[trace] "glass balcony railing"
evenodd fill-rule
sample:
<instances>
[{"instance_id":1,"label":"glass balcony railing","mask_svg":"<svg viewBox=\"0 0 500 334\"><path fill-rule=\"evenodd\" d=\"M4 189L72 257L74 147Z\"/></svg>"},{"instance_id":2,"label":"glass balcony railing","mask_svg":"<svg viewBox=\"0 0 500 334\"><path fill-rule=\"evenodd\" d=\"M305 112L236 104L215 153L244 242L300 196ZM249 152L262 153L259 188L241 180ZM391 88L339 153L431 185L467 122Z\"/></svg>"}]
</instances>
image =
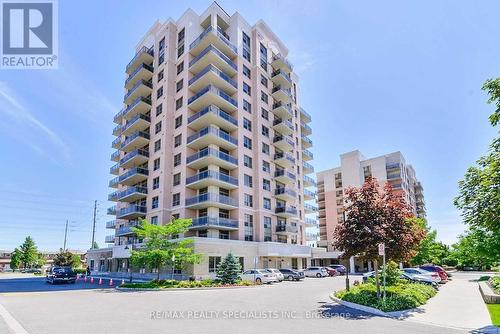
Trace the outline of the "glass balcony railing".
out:
<instances>
[{"instance_id":1,"label":"glass balcony railing","mask_svg":"<svg viewBox=\"0 0 500 334\"><path fill-rule=\"evenodd\" d=\"M312 146L312 144L313 144L311 139L306 136L303 135L301 138L302 138L302 140Z\"/></svg>"},{"instance_id":2,"label":"glass balcony railing","mask_svg":"<svg viewBox=\"0 0 500 334\"><path fill-rule=\"evenodd\" d=\"M285 125L286 126L291 130L294 131L294 128L292 122L288 120L284 120L278 118L273 121L273 126L275 126L281 124Z\"/></svg>"},{"instance_id":3,"label":"glass balcony railing","mask_svg":"<svg viewBox=\"0 0 500 334\"><path fill-rule=\"evenodd\" d=\"M137 98L128 105L126 109L123 110L123 116L124 116L136 106L141 102L144 102L151 106L151 100L149 97L145 97L141 96Z\"/></svg>"},{"instance_id":4,"label":"glass balcony railing","mask_svg":"<svg viewBox=\"0 0 500 334\"><path fill-rule=\"evenodd\" d=\"M305 224L312 226L313 225L317 225L317 220L312 218L305 218L304 220Z\"/></svg>"},{"instance_id":5,"label":"glass balcony railing","mask_svg":"<svg viewBox=\"0 0 500 334\"><path fill-rule=\"evenodd\" d=\"M309 183L313 185L314 186L316 186L316 181L310 177L308 176L304 176L303 178L305 183Z\"/></svg>"},{"instance_id":6,"label":"glass balcony railing","mask_svg":"<svg viewBox=\"0 0 500 334\"><path fill-rule=\"evenodd\" d=\"M292 173L285 170L276 170L274 174L274 178L284 176L289 178L293 180L297 179L296 178L295 174Z\"/></svg>"},{"instance_id":7,"label":"glass balcony railing","mask_svg":"<svg viewBox=\"0 0 500 334\"><path fill-rule=\"evenodd\" d=\"M153 47L149 48L145 47L142 47L134 56L131 61L127 64L126 69L128 71L133 63L140 57L142 53L147 53L151 55L152 56L154 55L154 51Z\"/></svg>"},{"instance_id":8,"label":"glass balcony railing","mask_svg":"<svg viewBox=\"0 0 500 334\"><path fill-rule=\"evenodd\" d=\"M316 192L306 189L304 189L304 194L305 196L314 197L316 196Z\"/></svg>"},{"instance_id":9,"label":"glass balcony railing","mask_svg":"<svg viewBox=\"0 0 500 334\"><path fill-rule=\"evenodd\" d=\"M205 148L188 157L187 158L186 162L188 164L197 160L205 157L212 156L235 165L238 165L238 159L231 156L230 155L212 148Z\"/></svg>"},{"instance_id":10,"label":"glass balcony railing","mask_svg":"<svg viewBox=\"0 0 500 334\"><path fill-rule=\"evenodd\" d=\"M387 170L394 169L400 169L400 163L389 163L391 164L387 164L386 167Z\"/></svg>"},{"instance_id":11,"label":"glass balcony railing","mask_svg":"<svg viewBox=\"0 0 500 334\"><path fill-rule=\"evenodd\" d=\"M215 171L211 170L207 170L187 178L186 181L186 185L188 185L201 180L209 179L213 179L228 183L237 186L238 184L238 179L222 173Z\"/></svg>"},{"instance_id":12,"label":"glass balcony railing","mask_svg":"<svg viewBox=\"0 0 500 334\"><path fill-rule=\"evenodd\" d=\"M110 168L110 172L111 174L115 174L118 173L119 169L119 163L116 164L111 167Z\"/></svg>"},{"instance_id":13,"label":"glass balcony railing","mask_svg":"<svg viewBox=\"0 0 500 334\"><path fill-rule=\"evenodd\" d=\"M287 65L290 69L291 70L293 70L293 65L283 56L279 54L272 56L272 61L280 60Z\"/></svg>"},{"instance_id":14,"label":"glass balcony railing","mask_svg":"<svg viewBox=\"0 0 500 334\"><path fill-rule=\"evenodd\" d=\"M207 73L212 72L224 80L235 88L237 88L237 82L229 77L228 75L221 71L219 69L212 65L208 65L207 67L197 74L191 79L189 80L188 84L190 85L195 82Z\"/></svg>"},{"instance_id":15,"label":"glass balcony railing","mask_svg":"<svg viewBox=\"0 0 500 334\"><path fill-rule=\"evenodd\" d=\"M147 210L145 206L136 205L134 204L135 205L130 205L124 208L120 209L117 215L118 218L126 216L132 214L146 214Z\"/></svg>"},{"instance_id":16,"label":"glass balcony railing","mask_svg":"<svg viewBox=\"0 0 500 334\"><path fill-rule=\"evenodd\" d=\"M130 126L136 122L141 119L147 122L151 122L150 117L142 114L138 114L128 121L127 121L125 125L123 125L122 130L123 131L127 130Z\"/></svg>"},{"instance_id":17,"label":"glass balcony railing","mask_svg":"<svg viewBox=\"0 0 500 334\"><path fill-rule=\"evenodd\" d=\"M132 227L130 226L124 226L115 230L115 235L117 236L129 234L133 233Z\"/></svg>"},{"instance_id":18,"label":"glass balcony railing","mask_svg":"<svg viewBox=\"0 0 500 334\"><path fill-rule=\"evenodd\" d=\"M307 150L308 149L303 149L302 153L306 156L310 158L311 159L313 159L313 153Z\"/></svg>"},{"instance_id":19,"label":"glass balcony railing","mask_svg":"<svg viewBox=\"0 0 500 334\"><path fill-rule=\"evenodd\" d=\"M310 114L306 112L304 108L300 107L299 109L301 114L304 115L305 118L309 120L311 120L311 116Z\"/></svg>"},{"instance_id":20,"label":"glass balcony railing","mask_svg":"<svg viewBox=\"0 0 500 334\"><path fill-rule=\"evenodd\" d=\"M273 143L275 143L279 142L284 141L293 147L295 147L295 145L294 141L290 138L286 136L278 135L273 138Z\"/></svg>"},{"instance_id":21,"label":"glass balcony railing","mask_svg":"<svg viewBox=\"0 0 500 334\"><path fill-rule=\"evenodd\" d=\"M282 91L283 92L288 96L291 98L292 98L292 94L290 89L287 89L281 86L276 86L272 89L272 93L274 93L278 91Z\"/></svg>"},{"instance_id":22,"label":"glass balcony railing","mask_svg":"<svg viewBox=\"0 0 500 334\"><path fill-rule=\"evenodd\" d=\"M202 129L198 132L192 135L187 138L187 144L188 144L199 138L210 134L215 135L220 138L225 140L234 145L238 145L238 140L225 132L217 128L212 126L208 126L208 127Z\"/></svg>"},{"instance_id":23,"label":"glass balcony railing","mask_svg":"<svg viewBox=\"0 0 500 334\"><path fill-rule=\"evenodd\" d=\"M105 243L114 243L115 237L115 235L109 235L105 236Z\"/></svg>"},{"instance_id":24,"label":"glass balcony railing","mask_svg":"<svg viewBox=\"0 0 500 334\"><path fill-rule=\"evenodd\" d=\"M118 146L118 148L121 142L121 138L119 137L117 138L114 140L113 139L112 146L113 147L114 147Z\"/></svg>"},{"instance_id":25,"label":"glass balcony railing","mask_svg":"<svg viewBox=\"0 0 500 334\"><path fill-rule=\"evenodd\" d=\"M125 155L120 161L120 165L122 165L127 162L131 160L133 158L137 156L142 156L148 158L149 156L149 152L143 149L137 149L135 150L134 150Z\"/></svg>"},{"instance_id":26,"label":"glass balcony railing","mask_svg":"<svg viewBox=\"0 0 500 334\"><path fill-rule=\"evenodd\" d=\"M306 169L311 170L309 171L314 172L314 167L310 164L304 161L303 164L303 168Z\"/></svg>"},{"instance_id":27,"label":"glass balcony railing","mask_svg":"<svg viewBox=\"0 0 500 334\"><path fill-rule=\"evenodd\" d=\"M291 106L290 104L286 104L280 101L281 102L274 103L272 107L274 109L276 109L282 107L286 109L287 109L287 110L290 114L291 115L292 113Z\"/></svg>"},{"instance_id":28,"label":"glass balcony railing","mask_svg":"<svg viewBox=\"0 0 500 334\"><path fill-rule=\"evenodd\" d=\"M187 206L189 206L201 203L208 202L214 202L231 206L237 207L238 205L238 201L234 198L216 193L212 193L210 192L203 194L199 195L189 198L186 199L185 204Z\"/></svg>"},{"instance_id":29,"label":"glass balcony railing","mask_svg":"<svg viewBox=\"0 0 500 334\"><path fill-rule=\"evenodd\" d=\"M137 138L141 137L142 138L149 140L150 138L150 137L149 133L142 131L137 131L127 137L127 139L122 143L120 148L122 149L125 147Z\"/></svg>"},{"instance_id":30,"label":"glass balcony railing","mask_svg":"<svg viewBox=\"0 0 500 334\"><path fill-rule=\"evenodd\" d=\"M121 133L122 129L122 125L118 124L119 125L115 126L112 133L113 133L113 135L119 136Z\"/></svg>"},{"instance_id":31,"label":"glass balcony railing","mask_svg":"<svg viewBox=\"0 0 500 334\"><path fill-rule=\"evenodd\" d=\"M116 201L118 198L118 191L116 191L108 195L108 201Z\"/></svg>"},{"instance_id":32,"label":"glass balcony railing","mask_svg":"<svg viewBox=\"0 0 500 334\"><path fill-rule=\"evenodd\" d=\"M201 53L190 61L189 66L190 67L193 65L202 58L209 52L213 52L223 60L232 68L237 71L237 65L229 58L225 55L213 45L210 45L204 49Z\"/></svg>"},{"instance_id":33,"label":"glass balcony railing","mask_svg":"<svg viewBox=\"0 0 500 334\"><path fill-rule=\"evenodd\" d=\"M112 220L107 222L106 223L106 228L109 229L115 228L116 224L116 220Z\"/></svg>"},{"instance_id":34,"label":"glass balcony railing","mask_svg":"<svg viewBox=\"0 0 500 334\"><path fill-rule=\"evenodd\" d=\"M298 227L296 226L285 224L286 225L280 224L276 226L276 232L282 232L297 233L298 231Z\"/></svg>"},{"instance_id":35,"label":"glass balcony railing","mask_svg":"<svg viewBox=\"0 0 500 334\"><path fill-rule=\"evenodd\" d=\"M238 107L238 104L236 100L232 98L226 93L220 89L213 85L209 85L202 89L196 94L188 99L188 104L190 104L205 94L209 92L210 92L220 97L236 107Z\"/></svg>"},{"instance_id":36,"label":"glass balcony railing","mask_svg":"<svg viewBox=\"0 0 500 334\"><path fill-rule=\"evenodd\" d=\"M140 174L146 176L148 176L148 170L144 168L139 167L135 167L130 169L125 173L119 176L118 178L118 182L120 182L136 174Z\"/></svg>"},{"instance_id":37,"label":"glass balcony railing","mask_svg":"<svg viewBox=\"0 0 500 334\"><path fill-rule=\"evenodd\" d=\"M273 72L271 77L273 78L279 75L283 76L287 81L291 83L292 81L289 74L284 71L280 69Z\"/></svg>"},{"instance_id":38,"label":"glass balcony railing","mask_svg":"<svg viewBox=\"0 0 500 334\"><path fill-rule=\"evenodd\" d=\"M201 117L205 115L205 114L212 113L218 116L236 126L238 125L238 121L227 113L219 108L213 105L210 105L193 115L188 118L188 124L190 124Z\"/></svg>"},{"instance_id":39,"label":"glass balcony railing","mask_svg":"<svg viewBox=\"0 0 500 334\"><path fill-rule=\"evenodd\" d=\"M235 53L237 53L237 48L230 42L228 37L219 27L216 31L213 26L210 26L202 32L198 38L193 41L190 45L190 51L194 48L202 41L204 37L213 32L216 33L219 38Z\"/></svg>"},{"instance_id":40,"label":"glass balcony railing","mask_svg":"<svg viewBox=\"0 0 500 334\"><path fill-rule=\"evenodd\" d=\"M237 219L233 219L217 217L200 217L196 218L193 218L191 227L216 226L230 228L238 228L239 224Z\"/></svg>"},{"instance_id":41,"label":"glass balcony railing","mask_svg":"<svg viewBox=\"0 0 500 334\"><path fill-rule=\"evenodd\" d=\"M124 98L124 100L128 100L126 99L133 94L136 89L142 85L144 85L149 88L151 89L153 88L152 83L145 80L141 80L139 81L131 87L125 95Z\"/></svg>"},{"instance_id":42,"label":"glass balcony railing","mask_svg":"<svg viewBox=\"0 0 500 334\"><path fill-rule=\"evenodd\" d=\"M114 161L120 157L120 151L117 151L113 152L111 156L111 160L113 160Z\"/></svg>"},{"instance_id":43,"label":"glass balcony railing","mask_svg":"<svg viewBox=\"0 0 500 334\"><path fill-rule=\"evenodd\" d=\"M134 186L132 187L128 187L124 190L117 193L117 198L120 199L124 198L132 194L137 193L147 195L148 192L146 187L138 187Z\"/></svg>"},{"instance_id":44,"label":"glass balcony railing","mask_svg":"<svg viewBox=\"0 0 500 334\"><path fill-rule=\"evenodd\" d=\"M310 204L304 203L304 209L308 211L317 212L318 210L318 208L317 207Z\"/></svg>"},{"instance_id":45,"label":"glass balcony railing","mask_svg":"<svg viewBox=\"0 0 500 334\"><path fill-rule=\"evenodd\" d=\"M295 164L295 158L290 154L282 152L277 152L279 153L275 153L274 158L274 160L276 160L284 158L288 160L292 163Z\"/></svg>"},{"instance_id":46,"label":"glass balcony railing","mask_svg":"<svg viewBox=\"0 0 500 334\"><path fill-rule=\"evenodd\" d=\"M294 190L284 187L279 187L275 189L275 195L282 195L286 194L292 197L296 197L296 192Z\"/></svg>"},{"instance_id":47,"label":"glass balcony railing","mask_svg":"<svg viewBox=\"0 0 500 334\"><path fill-rule=\"evenodd\" d=\"M303 132L312 133L312 131L311 127L303 122L301 122L301 127L304 129Z\"/></svg>"},{"instance_id":48,"label":"glass balcony railing","mask_svg":"<svg viewBox=\"0 0 500 334\"><path fill-rule=\"evenodd\" d=\"M125 86L126 85L135 77L135 75L143 69L145 69L153 73L154 71L153 67L149 65L143 63L138 66L137 67L127 78L125 82Z\"/></svg>"},{"instance_id":49,"label":"glass balcony railing","mask_svg":"<svg viewBox=\"0 0 500 334\"><path fill-rule=\"evenodd\" d=\"M116 206L111 206L113 207L109 207L107 210L107 214L110 215L115 215L116 213Z\"/></svg>"}]
</instances>

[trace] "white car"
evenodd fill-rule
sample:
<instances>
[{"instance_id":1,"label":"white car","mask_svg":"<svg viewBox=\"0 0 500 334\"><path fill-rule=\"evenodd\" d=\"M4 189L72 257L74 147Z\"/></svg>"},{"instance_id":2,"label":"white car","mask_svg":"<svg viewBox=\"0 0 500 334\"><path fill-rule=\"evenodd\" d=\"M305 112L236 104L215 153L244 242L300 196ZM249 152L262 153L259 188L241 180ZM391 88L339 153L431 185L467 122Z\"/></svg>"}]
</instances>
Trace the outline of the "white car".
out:
<instances>
[{"instance_id":1,"label":"white car","mask_svg":"<svg viewBox=\"0 0 500 334\"><path fill-rule=\"evenodd\" d=\"M305 277L316 277L320 278L328 276L327 270L323 267L308 267L304 272Z\"/></svg>"},{"instance_id":2,"label":"white car","mask_svg":"<svg viewBox=\"0 0 500 334\"><path fill-rule=\"evenodd\" d=\"M265 269L275 275L278 281L280 282L284 280L284 276L278 269L272 268L267 268Z\"/></svg>"},{"instance_id":3,"label":"white car","mask_svg":"<svg viewBox=\"0 0 500 334\"><path fill-rule=\"evenodd\" d=\"M270 272L264 269L251 269L253 270L248 270L244 272L240 275L242 280L254 282L258 284L266 283L270 284L274 282L278 282L278 280L276 276Z\"/></svg>"},{"instance_id":4,"label":"white car","mask_svg":"<svg viewBox=\"0 0 500 334\"><path fill-rule=\"evenodd\" d=\"M419 275L431 278L433 282L439 283L441 280L438 274L438 273L431 272L418 268L403 268L402 271L410 276L417 275Z\"/></svg>"}]
</instances>

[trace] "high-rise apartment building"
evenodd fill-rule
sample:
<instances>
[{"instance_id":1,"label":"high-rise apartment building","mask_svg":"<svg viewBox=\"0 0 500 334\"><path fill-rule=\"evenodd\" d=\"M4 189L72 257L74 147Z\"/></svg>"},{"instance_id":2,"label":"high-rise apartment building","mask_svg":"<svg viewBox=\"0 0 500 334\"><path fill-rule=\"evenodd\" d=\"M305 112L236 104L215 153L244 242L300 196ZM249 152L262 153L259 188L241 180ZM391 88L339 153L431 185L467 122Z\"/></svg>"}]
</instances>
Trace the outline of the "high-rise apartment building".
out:
<instances>
[{"instance_id":1,"label":"high-rise apartment building","mask_svg":"<svg viewBox=\"0 0 500 334\"><path fill-rule=\"evenodd\" d=\"M193 218L192 228L183 237L193 237L195 250L206 255L202 263L195 266L189 274L202 276L208 274L229 250L240 257L244 267L252 266L256 258L260 266L306 267L311 250L306 245L306 228L315 226L316 220L306 215L316 215L317 207L306 202L315 200L315 182L308 174L313 173L310 133L310 115L300 106L298 80L292 65L287 59L288 49L262 20L251 26L237 12L230 17L217 3L213 3L201 16L189 9L176 21L170 19L163 23L156 22L139 42L134 56L126 67L124 107L114 118L115 123L112 160L117 163L109 171L115 176L108 185L116 190L108 197L117 204L107 212L117 218L106 225L114 233L106 238L109 249L89 251L94 270L119 271L128 269L129 250L140 246L143 241L137 238L131 229L143 217L154 224L166 224L174 218Z\"/></svg>"}]
</instances>

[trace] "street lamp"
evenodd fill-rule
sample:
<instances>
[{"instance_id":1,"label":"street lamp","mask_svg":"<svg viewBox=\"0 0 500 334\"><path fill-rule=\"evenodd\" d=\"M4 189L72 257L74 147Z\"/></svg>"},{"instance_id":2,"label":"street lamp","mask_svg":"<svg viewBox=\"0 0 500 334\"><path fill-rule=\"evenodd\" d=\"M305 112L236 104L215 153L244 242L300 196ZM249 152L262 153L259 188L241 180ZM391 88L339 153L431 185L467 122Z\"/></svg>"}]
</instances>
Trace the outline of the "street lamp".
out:
<instances>
[{"instance_id":1,"label":"street lamp","mask_svg":"<svg viewBox=\"0 0 500 334\"><path fill-rule=\"evenodd\" d=\"M347 261L346 266L346 290L349 291L349 280L350 262L350 258L349 258L345 261ZM345 223L346 215L345 216L345 211L342 211L343 219L343 221L341 222Z\"/></svg>"},{"instance_id":2,"label":"street lamp","mask_svg":"<svg viewBox=\"0 0 500 334\"><path fill-rule=\"evenodd\" d=\"M172 259L172 264L171 279L173 280L174 275L175 259L175 255L172 255L171 261Z\"/></svg>"}]
</instances>

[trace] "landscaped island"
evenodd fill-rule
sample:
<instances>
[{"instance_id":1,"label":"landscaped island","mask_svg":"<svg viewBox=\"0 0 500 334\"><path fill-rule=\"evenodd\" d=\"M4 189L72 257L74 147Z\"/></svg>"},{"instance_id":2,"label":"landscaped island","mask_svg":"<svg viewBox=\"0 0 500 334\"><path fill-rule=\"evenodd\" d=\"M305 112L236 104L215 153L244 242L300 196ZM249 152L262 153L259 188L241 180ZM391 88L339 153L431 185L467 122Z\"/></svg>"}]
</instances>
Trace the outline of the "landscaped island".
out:
<instances>
[{"instance_id":1,"label":"landscaped island","mask_svg":"<svg viewBox=\"0 0 500 334\"><path fill-rule=\"evenodd\" d=\"M188 281L166 280L154 280L149 282L139 283L130 283L122 284L119 288L145 289L149 289L190 288L198 288L219 287L250 286L255 284L249 281L239 281L232 284L226 284L219 280L206 279L199 281Z\"/></svg>"}]
</instances>

